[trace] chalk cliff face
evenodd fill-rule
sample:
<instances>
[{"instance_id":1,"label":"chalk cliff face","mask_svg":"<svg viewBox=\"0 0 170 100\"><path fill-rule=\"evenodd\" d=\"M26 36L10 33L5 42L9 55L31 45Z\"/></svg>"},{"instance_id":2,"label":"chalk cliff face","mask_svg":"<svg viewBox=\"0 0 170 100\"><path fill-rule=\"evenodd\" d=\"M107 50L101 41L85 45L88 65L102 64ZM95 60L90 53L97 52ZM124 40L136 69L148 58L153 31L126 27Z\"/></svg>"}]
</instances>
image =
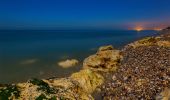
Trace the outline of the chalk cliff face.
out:
<instances>
[{"instance_id":1,"label":"chalk cliff face","mask_svg":"<svg viewBox=\"0 0 170 100\"><path fill-rule=\"evenodd\" d=\"M15 100L60 100L92 100L95 98L91 95L94 91L99 90L103 97L102 98L106 100L126 100L146 99L169 100L170 98L170 38L170 31L167 29L162 31L163 34L156 37L148 37L129 44L120 50L114 49L111 45L107 46L100 47L96 54L90 56L84 60L82 68L79 72L73 74L69 77L64 78L60 78L42 79L43 80L36 79L32 79L27 82L23 83L14 84L8 85L0 85L0 100L6 100L10 99Z\"/></svg>"}]
</instances>

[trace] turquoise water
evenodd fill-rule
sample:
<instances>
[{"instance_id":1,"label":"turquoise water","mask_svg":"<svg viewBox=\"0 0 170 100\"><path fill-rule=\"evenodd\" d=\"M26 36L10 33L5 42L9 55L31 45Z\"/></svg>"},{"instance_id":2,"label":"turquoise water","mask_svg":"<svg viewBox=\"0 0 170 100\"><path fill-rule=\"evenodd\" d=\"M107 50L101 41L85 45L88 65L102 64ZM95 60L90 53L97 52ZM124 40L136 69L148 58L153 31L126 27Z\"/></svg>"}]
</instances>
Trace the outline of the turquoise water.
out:
<instances>
[{"instance_id":1,"label":"turquoise water","mask_svg":"<svg viewBox=\"0 0 170 100\"><path fill-rule=\"evenodd\" d=\"M112 45L116 48L120 48L129 43L143 37L155 35L156 31L143 31L139 32L133 31L126 31L104 30L1 30L0 33L0 83L4 83L21 82L25 81L33 77L39 78L60 77L64 77L69 75L74 72L79 71L81 67L83 59L96 52L97 48L104 45ZM77 59L81 62L79 65L71 68L65 69L57 65L57 61L58 62L62 60L70 59L73 58Z\"/></svg>"}]
</instances>

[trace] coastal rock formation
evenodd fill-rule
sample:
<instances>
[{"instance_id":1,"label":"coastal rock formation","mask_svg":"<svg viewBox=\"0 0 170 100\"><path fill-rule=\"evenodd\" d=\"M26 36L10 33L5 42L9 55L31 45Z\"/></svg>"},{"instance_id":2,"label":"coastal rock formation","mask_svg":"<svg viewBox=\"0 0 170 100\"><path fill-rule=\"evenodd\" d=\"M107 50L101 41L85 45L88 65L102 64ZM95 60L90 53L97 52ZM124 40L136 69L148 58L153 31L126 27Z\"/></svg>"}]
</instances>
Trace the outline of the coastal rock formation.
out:
<instances>
[{"instance_id":1,"label":"coastal rock formation","mask_svg":"<svg viewBox=\"0 0 170 100\"><path fill-rule=\"evenodd\" d=\"M40 80L38 79L32 79L25 83L19 83L15 85L12 85L6 86L0 89L0 100L17 100L15 99L24 100L93 100L93 98L91 95L92 92L99 86L104 83L104 78L99 74L88 69L84 70L82 70L79 72L72 74L70 77L66 78L57 78Z\"/></svg>"},{"instance_id":2,"label":"coastal rock formation","mask_svg":"<svg viewBox=\"0 0 170 100\"><path fill-rule=\"evenodd\" d=\"M166 89L170 87L170 69L169 71L170 65L170 33L166 33L156 37L149 37L135 42L128 45L124 48L122 49L123 59L118 69L114 74L113 77L113 81L109 82L103 86L103 98L106 100L113 100L111 99L118 100L136 100L140 99L147 100L154 100L158 98L158 94L162 98L157 100L169 100L170 96L169 95L169 90Z\"/></svg>"},{"instance_id":3,"label":"coastal rock formation","mask_svg":"<svg viewBox=\"0 0 170 100\"><path fill-rule=\"evenodd\" d=\"M63 68L69 68L74 66L78 64L80 62L78 60L74 59L69 59L71 60L67 59L69 60L59 62L58 65L62 67Z\"/></svg>"},{"instance_id":4,"label":"coastal rock formation","mask_svg":"<svg viewBox=\"0 0 170 100\"><path fill-rule=\"evenodd\" d=\"M119 64L122 57L119 50L115 50L112 46L108 45L110 46L106 46L100 47L96 54L95 54L91 56L90 56L84 60L83 67L85 69L90 69L94 71L103 71L101 72L115 71L117 68L118 64Z\"/></svg>"}]
</instances>

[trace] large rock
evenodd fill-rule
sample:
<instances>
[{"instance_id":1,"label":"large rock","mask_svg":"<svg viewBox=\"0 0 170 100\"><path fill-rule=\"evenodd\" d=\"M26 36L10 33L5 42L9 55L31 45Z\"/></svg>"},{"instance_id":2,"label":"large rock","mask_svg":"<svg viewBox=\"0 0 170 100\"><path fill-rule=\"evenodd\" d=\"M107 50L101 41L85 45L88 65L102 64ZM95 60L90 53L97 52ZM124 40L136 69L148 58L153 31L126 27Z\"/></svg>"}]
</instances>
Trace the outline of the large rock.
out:
<instances>
[{"instance_id":1,"label":"large rock","mask_svg":"<svg viewBox=\"0 0 170 100\"><path fill-rule=\"evenodd\" d=\"M78 82L79 83L79 87L81 87L82 88L84 92L89 93L94 93L92 92L96 90L95 89L99 86L103 84L104 80L103 76L102 76L99 74L88 69L84 69L86 70L81 70L80 72L72 74L71 76L71 80L72 79Z\"/></svg>"},{"instance_id":2,"label":"large rock","mask_svg":"<svg viewBox=\"0 0 170 100\"><path fill-rule=\"evenodd\" d=\"M97 53L91 56L90 56L84 60L83 64L83 68L86 69L92 69L94 71L104 71L102 72L114 71L116 70L119 63L122 57L119 50L115 50L112 46L108 45L110 46L106 46L100 47Z\"/></svg>"}]
</instances>

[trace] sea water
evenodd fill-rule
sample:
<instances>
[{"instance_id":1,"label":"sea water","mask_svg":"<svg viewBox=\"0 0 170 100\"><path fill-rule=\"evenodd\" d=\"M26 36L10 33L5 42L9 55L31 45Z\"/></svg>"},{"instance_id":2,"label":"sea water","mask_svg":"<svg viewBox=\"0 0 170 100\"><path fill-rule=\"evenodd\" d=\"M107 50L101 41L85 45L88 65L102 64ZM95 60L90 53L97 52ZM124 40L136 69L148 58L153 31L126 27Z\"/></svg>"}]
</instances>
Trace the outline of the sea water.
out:
<instances>
[{"instance_id":1,"label":"sea water","mask_svg":"<svg viewBox=\"0 0 170 100\"><path fill-rule=\"evenodd\" d=\"M1 30L0 33L0 83L9 83L22 82L27 80L30 78L38 78L61 77L65 77L70 75L71 73L79 71L82 67L82 63L84 59L90 55L95 53L100 46L109 45L113 45L115 48L120 49L125 45L129 43L144 37L156 35L157 32L153 31L143 31L139 32L135 31L115 30ZM80 61L79 65L69 68L63 68L58 66L58 62L62 61L68 59L76 59Z\"/></svg>"}]
</instances>

